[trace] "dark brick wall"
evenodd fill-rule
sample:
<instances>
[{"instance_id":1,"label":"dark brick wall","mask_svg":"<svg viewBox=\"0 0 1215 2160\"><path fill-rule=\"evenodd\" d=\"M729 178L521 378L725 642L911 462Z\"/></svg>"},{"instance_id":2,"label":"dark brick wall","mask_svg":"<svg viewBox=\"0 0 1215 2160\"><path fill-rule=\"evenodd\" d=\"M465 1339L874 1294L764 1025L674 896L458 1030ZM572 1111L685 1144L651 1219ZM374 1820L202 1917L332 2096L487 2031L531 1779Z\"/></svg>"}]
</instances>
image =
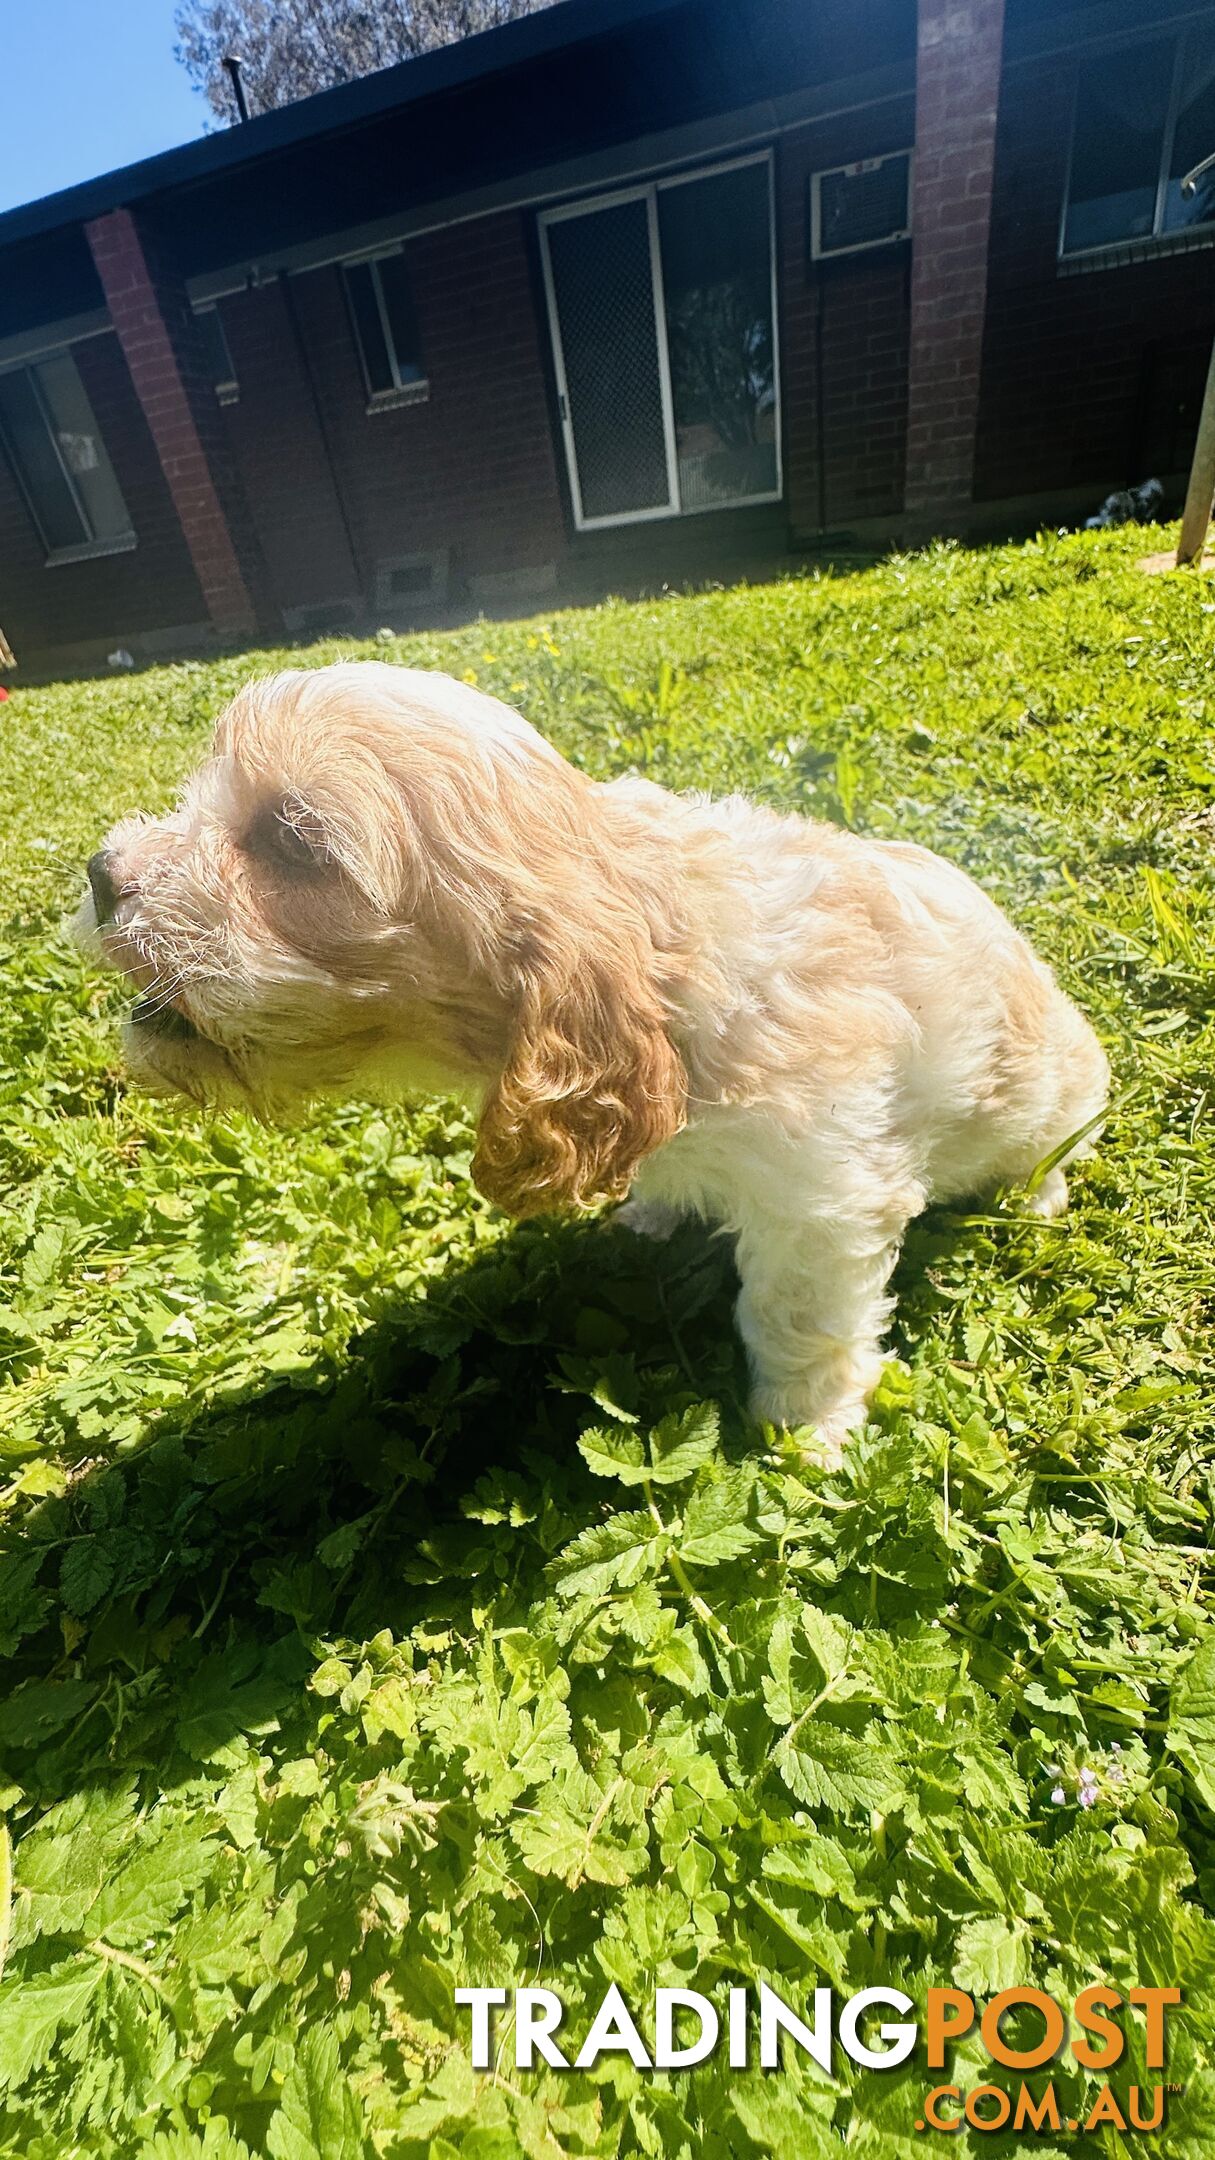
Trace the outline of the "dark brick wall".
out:
<instances>
[{"instance_id":1,"label":"dark brick wall","mask_svg":"<svg viewBox=\"0 0 1215 2160\"><path fill-rule=\"evenodd\" d=\"M905 97L825 120L782 139L777 156L777 227L785 488L790 530L796 539L858 518L896 515L902 506L906 425L909 250L905 244L888 246L817 264L810 260L809 183L813 171L910 147L914 132L914 102Z\"/></svg>"},{"instance_id":2,"label":"dark brick wall","mask_svg":"<svg viewBox=\"0 0 1215 2160\"><path fill-rule=\"evenodd\" d=\"M292 303L297 295L281 280L221 300L219 310L239 387L238 401L222 409L222 416L264 557L274 597L280 608L308 608L359 595L362 582L346 527L342 498L327 451L318 402L311 385L307 362L293 328Z\"/></svg>"},{"instance_id":3,"label":"dark brick wall","mask_svg":"<svg viewBox=\"0 0 1215 2160\"><path fill-rule=\"evenodd\" d=\"M1056 257L1079 54L1011 65L1003 81L997 146L975 494L982 501L1092 484L1094 500L1109 487L1139 481L1151 471L1183 470L1190 455L1205 366L1215 328L1215 252L1204 250L1061 277Z\"/></svg>"},{"instance_id":4,"label":"dark brick wall","mask_svg":"<svg viewBox=\"0 0 1215 2160\"><path fill-rule=\"evenodd\" d=\"M116 337L108 334L80 342L72 351L138 537L135 550L91 560L47 566L44 548L6 457L0 452L0 553L4 628L20 659L99 639L119 641L142 632L204 623L206 610L151 435Z\"/></svg>"},{"instance_id":5,"label":"dark brick wall","mask_svg":"<svg viewBox=\"0 0 1215 2160\"><path fill-rule=\"evenodd\" d=\"M454 588L473 576L535 568L560 558L566 543L541 349L542 328L523 213L502 213L418 238L407 251L430 389L426 402L370 412L338 268L314 271L292 280L293 299L333 454L362 582L369 588L379 558L449 547ZM245 473L253 514L271 558L283 563L288 545L280 525L294 514L289 494L267 476L268 454ZM326 518L310 575L340 592L350 585L334 519ZM272 394L273 354L262 354L260 399ZM246 442L249 416L243 380L240 417L230 416ZM226 309L239 345L241 301ZM305 463L316 480L312 448ZM281 324L274 341L285 347Z\"/></svg>"}]
</instances>

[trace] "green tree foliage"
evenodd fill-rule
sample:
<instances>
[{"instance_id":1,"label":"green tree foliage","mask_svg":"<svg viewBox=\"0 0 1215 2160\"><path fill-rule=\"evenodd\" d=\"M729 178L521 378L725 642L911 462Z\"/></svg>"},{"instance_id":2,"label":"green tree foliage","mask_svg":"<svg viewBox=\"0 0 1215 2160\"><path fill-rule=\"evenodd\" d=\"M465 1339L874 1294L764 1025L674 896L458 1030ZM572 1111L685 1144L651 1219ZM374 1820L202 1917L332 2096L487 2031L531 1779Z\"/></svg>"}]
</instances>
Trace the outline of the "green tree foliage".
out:
<instances>
[{"instance_id":1,"label":"green tree foliage","mask_svg":"<svg viewBox=\"0 0 1215 2160\"><path fill-rule=\"evenodd\" d=\"M355 6L348 0L181 0L176 12L177 56L221 123L236 119L231 84L222 64L225 55L239 55L244 63L243 79L252 113L282 106L491 28L548 4L548 0L363 0Z\"/></svg>"}]
</instances>

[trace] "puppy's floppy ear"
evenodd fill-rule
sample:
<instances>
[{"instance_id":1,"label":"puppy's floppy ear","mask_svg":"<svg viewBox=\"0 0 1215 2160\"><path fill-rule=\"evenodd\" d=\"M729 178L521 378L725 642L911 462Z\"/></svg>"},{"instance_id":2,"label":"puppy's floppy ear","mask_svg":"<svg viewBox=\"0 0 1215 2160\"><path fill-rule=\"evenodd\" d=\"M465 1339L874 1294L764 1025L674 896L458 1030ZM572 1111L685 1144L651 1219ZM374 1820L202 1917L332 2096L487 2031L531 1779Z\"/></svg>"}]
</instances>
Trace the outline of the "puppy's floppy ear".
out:
<instances>
[{"instance_id":1,"label":"puppy's floppy ear","mask_svg":"<svg viewBox=\"0 0 1215 2160\"><path fill-rule=\"evenodd\" d=\"M549 939L529 937L508 1062L483 1110L472 1174L482 1193L516 1218L623 1196L643 1158L681 1129L686 1117L686 1077L682 1060L670 1038L652 976L653 954L641 932L572 939L564 925Z\"/></svg>"}]
</instances>

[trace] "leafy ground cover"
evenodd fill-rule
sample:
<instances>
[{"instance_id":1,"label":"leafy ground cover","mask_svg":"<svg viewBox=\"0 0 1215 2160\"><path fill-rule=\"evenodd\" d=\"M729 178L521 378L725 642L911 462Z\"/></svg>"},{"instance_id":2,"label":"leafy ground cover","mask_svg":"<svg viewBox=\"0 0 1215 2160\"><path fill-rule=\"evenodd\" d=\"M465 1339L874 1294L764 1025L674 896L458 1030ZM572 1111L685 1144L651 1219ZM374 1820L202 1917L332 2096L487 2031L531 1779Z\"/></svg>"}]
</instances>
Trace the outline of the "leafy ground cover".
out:
<instances>
[{"instance_id":1,"label":"leafy ground cover","mask_svg":"<svg viewBox=\"0 0 1215 2160\"><path fill-rule=\"evenodd\" d=\"M470 1133L450 1106L327 1112L290 1135L134 1099L115 1068L114 991L85 974L61 937L87 853L112 814L166 800L248 660L17 692L4 710L0 1299L0 2151L36 2160L91 2153L163 2160L660 2155L792 2159L916 2155L925 2069L731 2071L723 2053L688 2074L646 2076L615 2054L587 2073L517 2072L505 2021L494 2074L474 2074L457 1986L554 1985L577 2043L611 1980L645 2019L654 1986L770 1985L797 2008L815 1985L998 1986L1175 1985L1167 2126L1152 2136L959 2133L950 2150L1113 2156L1148 2147L1195 2160L1215 2142L1215 1642L1207 1605L1212 1495L1214 604L1204 580L1140 576L1142 536L1092 535L976 554L945 548L858 574L604 608L366 648L453 670L511 698L587 769L728 790L935 845L970 868L1038 941L1104 1033L1120 1104L1063 1225L1020 1219L1012 1201L926 1217L904 1255L895 1364L844 1470L825 1480L747 1427L729 1315L730 1253L690 1228L658 1250L601 1221L510 1229L470 1189ZM1063 2056L1054 2085L1076 2119L1094 2082ZM1115 2086L1149 2084L1137 2020ZM971 2041L953 2071L963 2089L993 2075Z\"/></svg>"}]
</instances>

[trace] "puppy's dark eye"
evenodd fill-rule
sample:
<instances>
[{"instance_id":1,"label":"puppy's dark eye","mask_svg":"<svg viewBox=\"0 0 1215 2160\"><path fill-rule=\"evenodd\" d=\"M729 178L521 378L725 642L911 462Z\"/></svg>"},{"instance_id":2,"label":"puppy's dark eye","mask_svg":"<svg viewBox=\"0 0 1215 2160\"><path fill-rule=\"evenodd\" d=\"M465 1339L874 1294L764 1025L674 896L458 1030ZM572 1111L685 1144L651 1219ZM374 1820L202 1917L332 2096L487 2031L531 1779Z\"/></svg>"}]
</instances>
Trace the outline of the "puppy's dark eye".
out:
<instances>
[{"instance_id":1,"label":"puppy's dark eye","mask_svg":"<svg viewBox=\"0 0 1215 2160\"><path fill-rule=\"evenodd\" d=\"M277 809L267 809L260 814L244 836L244 851L260 860L291 870L313 870L323 867L327 859L327 850L323 832L316 818L309 811L284 807Z\"/></svg>"}]
</instances>

